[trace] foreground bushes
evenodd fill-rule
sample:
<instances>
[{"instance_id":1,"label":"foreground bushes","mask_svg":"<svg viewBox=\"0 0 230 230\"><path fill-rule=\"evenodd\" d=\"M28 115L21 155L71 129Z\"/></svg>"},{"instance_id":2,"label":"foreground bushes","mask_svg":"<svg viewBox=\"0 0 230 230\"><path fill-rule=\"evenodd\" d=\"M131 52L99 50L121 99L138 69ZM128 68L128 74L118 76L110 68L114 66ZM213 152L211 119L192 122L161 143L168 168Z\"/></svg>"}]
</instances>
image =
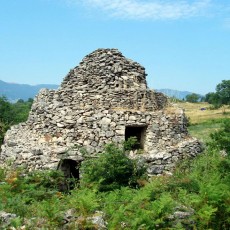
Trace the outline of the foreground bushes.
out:
<instances>
[{"instance_id":1,"label":"foreground bushes","mask_svg":"<svg viewBox=\"0 0 230 230\"><path fill-rule=\"evenodd\" d=\"M169 228L176 229L230 229L230 179L228 171L230 166L229 159L221 156L217 151L209 150L200 156L192 162L186 162L177 168L173 176L164 175L152 178L152 180L143 187L136 189L119 185L119 189L106 192L99 192L100 188L98 185L86 184L74 189L69 194L65 194L58 191L58 185L62 179L62 175L52 171L36 172L26 175L19 171L11 171L4 169L0 169L0 209L10 213L14 213L18 216L12 221L11 226L17 227L25 225L30 229L36 229L36 227L41 227L45 229L60 229L64 224L64 215L67 210L73 209L76 218L69 229L78 229L79 225L83 229L97 229L96 227L87 223L87 217L94 215L96 211L102 211L104 214L104 218L108 225L108 229L165 229ZM186 213L190 213L185 219L181 219L174 214L179 212Z\"/></svg>"},{"instance_id":2,"label":"foreground bushes","mask_svg":"<svg viewBox=\"0 0 230 230\"><path fill-rule=\"evenodd\" d=\"M225 123L222 129L211 136L212 140L205 152L192 161L183 162L176 169L172 176L166 175L153 177L149 182L139 183L144 175L143 171L136 162L131 160L126 157L124 150L113 144L106 146L104 153L97 159L86 161L82 168L83 177L79 186L67 193L61 193L58 186L66 180L60 172L54 171L33 172L26 175L22 170L0 169L0 210L17 215L6 228L0 222L0 228L6 229L12 226L19 230L22 225L29 229L63 229L64 224L66 229L99 229L98 225L89 221L94 216L101 212L108 229L221 229L225 230L230 229L230 156L228 146L230 140L228 123ZM73 218L66 224L66 215L70 210ZM220 155L220 150L224 150L227 154L226 156Z\"/></svg>"}]
</instances>

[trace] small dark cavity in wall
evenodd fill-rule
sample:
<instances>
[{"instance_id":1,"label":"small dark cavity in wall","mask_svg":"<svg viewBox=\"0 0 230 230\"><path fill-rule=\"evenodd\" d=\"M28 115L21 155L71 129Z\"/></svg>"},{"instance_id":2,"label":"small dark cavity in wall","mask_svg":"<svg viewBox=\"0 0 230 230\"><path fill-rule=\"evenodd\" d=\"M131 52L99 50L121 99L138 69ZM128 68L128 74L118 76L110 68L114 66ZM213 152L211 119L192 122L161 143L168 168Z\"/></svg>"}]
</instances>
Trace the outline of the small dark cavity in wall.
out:
<instances>
[{"instance_id":1,"label":"small dark cavity in wall","mask_svg":"<svg viewBox=\"0 0 230 230\"><path fill-rule=\"evenodd\" d=\"M146 133L147 126L127 126L125 129L125 138L126 142L130 137L136 137L138 143L132 147L134 148L132 149L144 149L144 148Z\"/></svg>"},{"instance_id":2,"label":"small dark cavity in wall","mask_svg":"<svg viewBox=\"0 0 230 230\"><path fill-rule=\"evenodd\" d=\"M62 171L65 178L65 182L60 185L60 191L67 191L73 189L79 180L80 178L79 168L80 166L80 162L70 159L62 159L59 163L57 169L58 170Z\"/></svg>"}]
</instances>

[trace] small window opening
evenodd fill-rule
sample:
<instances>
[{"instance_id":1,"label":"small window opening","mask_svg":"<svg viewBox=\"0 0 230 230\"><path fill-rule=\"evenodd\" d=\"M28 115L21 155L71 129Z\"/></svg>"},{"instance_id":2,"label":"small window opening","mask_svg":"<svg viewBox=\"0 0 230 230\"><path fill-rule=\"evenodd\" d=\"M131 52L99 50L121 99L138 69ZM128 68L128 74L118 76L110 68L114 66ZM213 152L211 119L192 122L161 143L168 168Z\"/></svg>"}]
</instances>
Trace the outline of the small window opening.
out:
<instances>
[{"instance_id":1,"label":"small window opening","mask_svg":"<svg viewBox=\"0 0 230 230\"><path fill-rule=\"evenodd\" d=\"M127 126L125 130L125 138L126 142L130 137L136 137L138 143L132 147L134 148L132 149L144 149L144 144L145 140L146 132L147 127L145 126Z\"/></svg>"},{"instance_id":2,"label":"small window opening","mask_svg":"<svg viewBox=\"0 0 230 230\"><path fill-rule=\"evenodd\" d=\"M116 84L117 89L119 86L119 84Z\"/></svg>"},{"instance_id":3,"label":"small window opening","mask_svg":"<svg viewBox=\"0 0 230 230\"><path fill-rule=\"evenodd\" d=\"M65 179L65 183L63 183L61 184L59 189L62 191L66 191L74 188L77 181L79 181L80 177L79 168L80 164L81 163L71 159L64 159L60 161L57 169L63 172Z\"/></svg>"}]
</instances>

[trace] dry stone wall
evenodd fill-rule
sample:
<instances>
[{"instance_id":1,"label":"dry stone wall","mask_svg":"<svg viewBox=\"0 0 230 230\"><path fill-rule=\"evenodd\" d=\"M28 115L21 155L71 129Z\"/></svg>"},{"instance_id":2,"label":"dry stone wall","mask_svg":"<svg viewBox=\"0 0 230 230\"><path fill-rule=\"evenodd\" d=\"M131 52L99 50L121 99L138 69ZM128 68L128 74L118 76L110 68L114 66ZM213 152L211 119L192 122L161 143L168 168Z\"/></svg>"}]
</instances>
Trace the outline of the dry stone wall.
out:
<instances>
[{"instance_id":1,"label":"dry stone wall","mask_svg":"<svg viewBox=\"0 0 230 230\"><path fill-rule=\"evenodd\" d=\"M197 140L189 136L187 130L187 122L183 110L169 104L166 96L148 89L146 82L145 70L141 65L126 58L117 49L99 49L85 57L79 65L70 71L63 81L59 89L55 90L42 89L34 100L27 122L12 127L6 134L0 157L0 164L10 159L18 166L24 166L30 170L50 168L57 168L61 159L83 160L82 154L76 146L84 147L92 156L100 153L106 143L114 142L120 144L131 135L136 136L140 142L140 148L142 148L142 154L137 154L138 150L130 151L130 157L139 158L148 165L148 171L150 175L170 172L178 161L184 158L194 156L201 152L201 145Z\"/></svg>"}]
</instances>

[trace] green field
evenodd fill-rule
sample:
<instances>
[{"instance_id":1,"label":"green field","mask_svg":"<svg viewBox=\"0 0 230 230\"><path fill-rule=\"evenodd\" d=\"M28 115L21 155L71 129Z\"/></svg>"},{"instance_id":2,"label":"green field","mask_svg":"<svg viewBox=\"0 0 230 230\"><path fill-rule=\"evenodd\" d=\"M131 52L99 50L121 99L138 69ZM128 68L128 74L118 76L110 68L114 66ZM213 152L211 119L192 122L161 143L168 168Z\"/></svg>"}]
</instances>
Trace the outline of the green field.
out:
<instances>
[{"instance_id":1,"label":"green field","mask_svg":"<svg viewBox=\"0 0 230 230\"><path fill-rule=\"evenodd\" d=\"M221 108L214 110L210 109L211 107L212 106L206 103L197 103L181 102L176 104L178 105L178 106L184 109L185 113L189 120L189 124L190 124L188 128L190 134L195 137L204 142L210 141L210 134L220 129L223 121L226 119L230 119L230 108L229 106L225 106ZM201 111L201 108L206 108L206 110Z\"/></svg>"},{"instance_id":2,"label":"green field","mask_svg":"<svg viewBox=\"0 0 230 230\"><path fill-rule=\"evenodd\" d=\"M198 124L190 125L188 128L189 133L194 137L195 137L203 142L211 141L210 140L210 134L214 132L219 130L221 127L223 119L219 120L217 119L209 122L198 123L200 124Z\"/></svg>"}]
</instances>

